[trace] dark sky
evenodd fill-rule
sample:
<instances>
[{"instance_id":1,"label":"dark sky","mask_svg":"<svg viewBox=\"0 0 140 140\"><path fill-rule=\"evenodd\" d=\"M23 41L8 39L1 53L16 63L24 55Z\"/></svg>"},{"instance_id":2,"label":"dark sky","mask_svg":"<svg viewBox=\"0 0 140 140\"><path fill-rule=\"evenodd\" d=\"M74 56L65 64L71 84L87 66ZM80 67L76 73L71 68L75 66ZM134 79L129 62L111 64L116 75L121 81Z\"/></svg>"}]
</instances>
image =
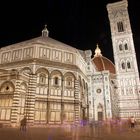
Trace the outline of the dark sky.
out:
<instances>
[{"instance_id":1,"label":"dark sky","mask_svg":"<svg viewBox=\"0 0 140 140\"><path fill-rule=\"evenodd\" d=\"M103 55L112 60L113 60L113 53L110 34L110 27L107 12L106 5L109 3L115 2L118 0L46 0L45 2L37 1L32 2L24 0L25 1L19 0L19 2L7 1L9 2L0 3L0 47L37 37L41 35L41 31L46 23L49 31L49 36L55 39L70 45L79 49L86 50L90 48L93 52L96 47L96 43L99 43ZM135 46L137 54L137 58L140 63L140 56L138 52L140 52L139 45L140 47L140 20L139 15L140 11L140 7L137 0L128 0L128 6L130 18L133 34Z\"/></svg>"}]
</instances>

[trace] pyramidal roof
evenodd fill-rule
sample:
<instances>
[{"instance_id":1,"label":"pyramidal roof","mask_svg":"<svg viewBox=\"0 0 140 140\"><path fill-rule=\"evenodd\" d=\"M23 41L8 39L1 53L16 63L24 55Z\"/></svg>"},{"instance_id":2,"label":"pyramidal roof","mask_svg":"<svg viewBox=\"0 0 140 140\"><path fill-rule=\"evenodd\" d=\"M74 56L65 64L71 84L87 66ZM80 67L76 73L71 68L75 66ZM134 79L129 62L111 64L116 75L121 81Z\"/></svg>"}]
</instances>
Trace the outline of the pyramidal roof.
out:
<instances>
[{"instance_id":1,"label":"pyramidal roof","mask_svg":"<svg viewBox=\"0 0 140 140\"><path fill-rule=\"evenodd\" d=\"M42 36L41 36L31 39L17 43L3 47L2 46L1 50L13 49L17 49L18 47L18 49L23 47L35 45L41 45L46 46L52 48L60 49L61 50L65 50L73 52L77 52L79 50L75 48L62 42L56 40L48 36L49 35L49 31L47 30L47 26L45 26L45 27L42 31Z\"/></svg>"}]
</instances>

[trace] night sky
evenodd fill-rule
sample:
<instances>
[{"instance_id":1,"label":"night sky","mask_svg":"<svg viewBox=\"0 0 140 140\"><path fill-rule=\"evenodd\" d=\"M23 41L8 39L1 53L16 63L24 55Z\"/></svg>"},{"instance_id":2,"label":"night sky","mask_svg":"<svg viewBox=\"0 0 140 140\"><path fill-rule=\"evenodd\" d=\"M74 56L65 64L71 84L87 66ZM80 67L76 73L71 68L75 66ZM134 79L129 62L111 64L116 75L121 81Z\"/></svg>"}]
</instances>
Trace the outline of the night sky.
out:
<instances>
[{"instance_id":1,"label":"night sky","mask_svg":"<svg viewBox=\"0 0 140 140\"><path fill-rule=\"evenodd\" d=\"M9 2L0 3L0 47L2 47L22 41L34 38L39 36L46 23L49 31L49 36L52 38L65 43L74 47L78 49L85 50L90 49L94 52L97 42L102 50L102 54L113 61L113 52L110 33L110 27L107 12L106 5L109 3L115 2L118 0L46 0L45 2L37 1L32 2L19 0L19 2L7 1ZM137 0L128 0L128 8L131 24L134 40L137 57L138 62L140 62L140 53L139 55L140 50L139 45L140 47L140 20L139 15L140 11L140 7Z\"/></svg>"}]
</instances>

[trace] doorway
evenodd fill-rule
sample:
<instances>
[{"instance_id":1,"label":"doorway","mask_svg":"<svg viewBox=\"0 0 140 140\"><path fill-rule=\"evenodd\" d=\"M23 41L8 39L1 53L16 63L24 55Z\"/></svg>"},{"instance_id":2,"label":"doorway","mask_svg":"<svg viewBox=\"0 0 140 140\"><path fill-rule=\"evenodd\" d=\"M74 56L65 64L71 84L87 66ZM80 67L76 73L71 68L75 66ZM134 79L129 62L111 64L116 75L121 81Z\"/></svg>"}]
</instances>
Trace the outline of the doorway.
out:
<instances>
[{"instance_id":1,"label":"doorway","mask_svg":"<svg viewBox=\"0 0 140 140\"><path fill-rule=\"evenodd\" d=\"M98 121L102 121L103 119L103 112L98 112Z\"/></svg>"}]
</instances>

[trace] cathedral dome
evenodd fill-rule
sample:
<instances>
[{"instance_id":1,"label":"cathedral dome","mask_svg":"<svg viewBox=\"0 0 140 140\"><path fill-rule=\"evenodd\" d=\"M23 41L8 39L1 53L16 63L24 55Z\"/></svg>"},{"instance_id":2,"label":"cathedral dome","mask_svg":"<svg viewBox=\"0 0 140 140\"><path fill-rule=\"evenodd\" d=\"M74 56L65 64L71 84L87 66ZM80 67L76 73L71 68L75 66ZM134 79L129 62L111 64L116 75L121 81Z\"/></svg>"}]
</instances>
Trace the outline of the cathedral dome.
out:
<instances>
[{"instance_id":1,"label":"cathedral dome","mask_svg":"<svg viewBox=\"0 0 140 140\"><path fill-rule=\"evenodd\" d=\"M109 72L115 74L115 67L113 63L108 59L106 57L102 56L100 48L98 46L97 44L97 48L95 50L95 54L92 60L92 62L96 68L98 72L99 71L109 70Z\"/></svg>"}]
</instances>

